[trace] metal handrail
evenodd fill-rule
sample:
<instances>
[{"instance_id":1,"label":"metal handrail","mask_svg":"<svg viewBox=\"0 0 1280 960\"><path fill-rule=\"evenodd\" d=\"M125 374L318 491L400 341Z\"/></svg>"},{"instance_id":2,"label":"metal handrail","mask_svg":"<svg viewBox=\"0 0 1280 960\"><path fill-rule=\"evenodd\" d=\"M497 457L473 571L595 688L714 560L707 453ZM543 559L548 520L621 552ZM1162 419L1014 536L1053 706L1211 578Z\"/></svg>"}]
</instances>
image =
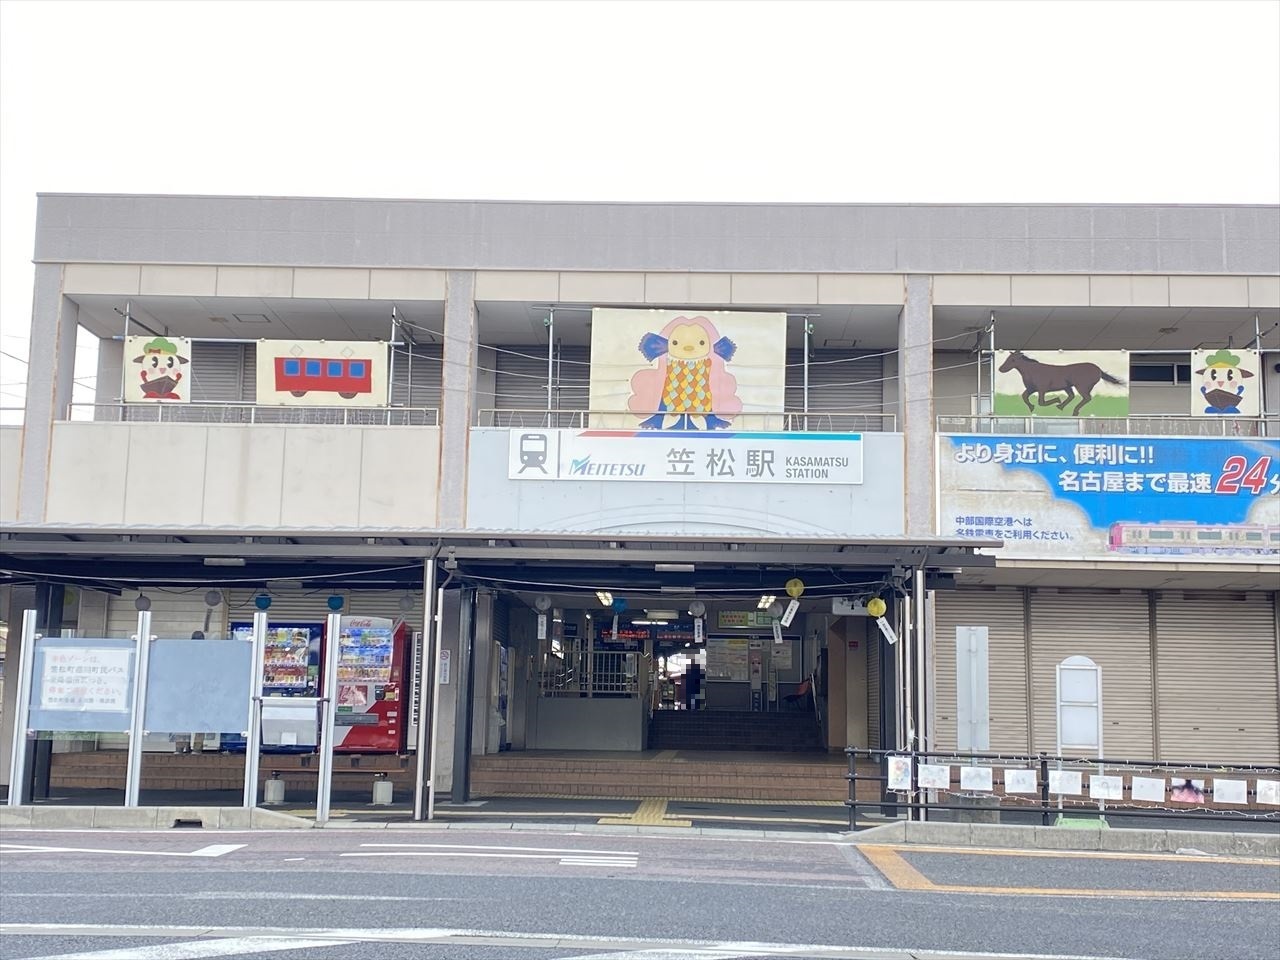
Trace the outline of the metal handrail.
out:
<instances>
[{"instance_id":1,"label":"metal handrail","mask_svg":"<svg viewBox=\"0 0 1280 960\"><path fill-rule=\"evenodd\" d=\"M275 406L227 402L187 403L116 403L73 403L68 405L65 420L73 421L211 424L320 425L362 426L439 426L439 410L433 407L380 407Z\"/></svg>"},{"instance_id":2,"label":"metal handrail","mask_svg":"<svg viewBox=\"0 0 1280 960\"><path fill-rule=\"evenodd\" d=\"M806 433L811 432L895 432L897 415L880 413L864 414L858 413L785 411L781 412L742 412L718 415L731 420L735 430ZM629 429L636 426L636 415L620 410L556 410L507 408L485 408L478 411L476 426L502 428L507 427L553 429L584 429L594 426L609 425L620 428L619 419L626 419Z\"/></svg>"},{"instance_id":3,"label":"metal handrail","mask_svg":"<svg viewBox=\"0 0 1280 960\"><path fill-rule=\"evenodd\" d=\"M1016 434L1041 435L1091 435L1263 437L1280 436L1280 415L1270 414L1258 417L1191 417L1179 415L1137 415L1120 418L1086 417L1026 417L983 414L979 415L941 415L937 417L937 432L944 433Z\"/></svg>"}]
</instances>

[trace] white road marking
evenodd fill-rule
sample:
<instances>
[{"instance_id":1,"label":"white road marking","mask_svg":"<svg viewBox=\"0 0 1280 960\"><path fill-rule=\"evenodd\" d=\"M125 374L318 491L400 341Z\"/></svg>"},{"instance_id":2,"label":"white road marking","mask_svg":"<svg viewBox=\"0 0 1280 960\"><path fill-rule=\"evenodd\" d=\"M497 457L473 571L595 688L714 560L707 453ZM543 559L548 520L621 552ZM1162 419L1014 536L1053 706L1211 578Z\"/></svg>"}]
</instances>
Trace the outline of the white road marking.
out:
<instances>
[{"instance_id":1,"label":"white road marking","mask_svg":"<svg viewBox=\"0 0 1280 960\"><path fill-rule=\"evenodd\" d=\"M160 856L177 857L216 858L247 846L246 844L212 844L190 852L178 851L154 851L64 847L24 844L0 843L0 851L11 854L24 853L66 853L99 854L130 856Z\"/></svg>"},{"instance_id":2,"label":"white road marking","mask_svg":"<svg viewBox=\"0 0 1280 960\"><path fill-rule=\"evenodd\" d=\"M874 957L883 960L928 960L948 958L976 958L980 960L1126 960L1118 957L920 949L902 946L893 947L745 942L719 942L672 938L590 936L561 933L535 933L457 929L398 928L360 928L200 927L180 926L0 923L0 936L191 937L224 936L242 941L258 938L277 940L304 938L301 945L314 947L322 944L451 942L495 946L560 947L573 950L603 950L633 958L640 954L666 950L686 958L707 959L716 956L754 955L857 958ZM115 955L121 960L185 960L184 955L140 955L135 947ZM32 960L107 960L101 953L38 958ZM194 957L220 955L205 953Z\"/></svg>"},{"instance_id":3,"label":"white road marking","mask_svg":"<svg viewBox=\"0 0 1280 960\"><path fill-rule=\"evenodd\" d=\"M300 938L296 937L264 937L252 936L144 946L64 954L50 957L31 958L31 960L200 960L204 958L232 956L300 949L309 949L352 944L350 940Z\"/></svg>"},{"instance_id":4,"label":"white road marking","mask_svg":"<svg viewBox=\"0 0 1280 960\"><path fill-rule=\"evenodd\" d=\"M426 843L361 843L362 848L432 849L445 849L495 851L509 851L539 853L552 853L562 855L595 855L637 857L639 852L611 850L595 850L576 848L557 848L523 847L499 845L448 844Z\"/></svg>"}]
</instances>

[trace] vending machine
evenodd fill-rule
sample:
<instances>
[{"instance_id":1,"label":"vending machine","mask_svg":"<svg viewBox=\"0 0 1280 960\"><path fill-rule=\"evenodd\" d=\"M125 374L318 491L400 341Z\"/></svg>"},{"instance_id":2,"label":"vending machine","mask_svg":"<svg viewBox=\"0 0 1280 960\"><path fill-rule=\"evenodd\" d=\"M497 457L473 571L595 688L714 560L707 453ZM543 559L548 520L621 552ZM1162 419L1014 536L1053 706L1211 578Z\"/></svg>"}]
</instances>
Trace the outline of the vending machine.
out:
<instances>
[{"instance_id":1,"label":"vending machine","mask_svg":"<svg viewBox=\"0 0 1280 960\"><path fill-rule=\"evenodd\" d=\"M263 696L268 697L319 697L321 656L324 628L322 623L287 622L283 623L269 622L265 640L263 660ZM301 741L297 744L263 744L263 752L313 752L314 746ZM247 642L252 639L253 624L233 621L230 625L230 637ZM221 739L222 749L237 752L246 749L243 735L224 735Z\"/></svg>"},{"instance_id":2,"label":"vending machine","mask_svg":"<svg viewBox=\"0 0 1280 960\"><path fill-rule=\"evenodd\" d=\"M410 711L408 670L412 634L407 624L383 618L345 616L340 618L339 637L326 639L325 656L336 656L336 710L334 748L336 752L403 752Z\"/></svg>"}]
</instances>

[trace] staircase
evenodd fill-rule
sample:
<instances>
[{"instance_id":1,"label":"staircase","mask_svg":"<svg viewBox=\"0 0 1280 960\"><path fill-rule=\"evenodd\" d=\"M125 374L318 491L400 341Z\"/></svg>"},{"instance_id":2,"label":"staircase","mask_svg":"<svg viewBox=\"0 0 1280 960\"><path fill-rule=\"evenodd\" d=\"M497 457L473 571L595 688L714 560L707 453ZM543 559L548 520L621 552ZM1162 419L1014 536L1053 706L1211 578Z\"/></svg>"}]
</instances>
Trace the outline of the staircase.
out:
<instances>
[{"instance_id":1,"label":"staircase","mask_svg":"<svg viewBox=\"0 0 1280 960\"><path fill-rule=\"evenodd\" d=\"M654 713L650 722L648 748L655 750L671 749L721 751L817 752L822 750L819 727L813 714L805 711L782 712L688 711L661 710Z\"/></svg>"}]
</instances>

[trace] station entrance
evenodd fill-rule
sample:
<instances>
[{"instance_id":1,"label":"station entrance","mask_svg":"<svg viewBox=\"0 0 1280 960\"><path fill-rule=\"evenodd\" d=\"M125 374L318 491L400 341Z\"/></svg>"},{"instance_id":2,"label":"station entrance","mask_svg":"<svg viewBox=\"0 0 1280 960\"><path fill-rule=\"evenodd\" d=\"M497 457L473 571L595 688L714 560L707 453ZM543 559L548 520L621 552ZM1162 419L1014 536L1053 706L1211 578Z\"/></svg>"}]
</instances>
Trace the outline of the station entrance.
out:
<instances>
[{"instance_id":1,"label":"station entrance","mask_svg":"<svg viewBox=\"0 0 1280 960\"><path fill-rule=\"evenodd\" d=\"M148 740L140 776L142 801L196 783L214 804L236 805L241 794L263 800L268 779L283 778L286 799L305 804L326 777L335 802L362 799L383 779L416 819L432 817L436 802L507 796L838 801L846 795L844 747L908 746L925 734L932 650L930 597L966 566L993 566L972 541L880 539L861 542L649 535L610 539L597 535L302 536L267 538L218 533L183 536L43 531L13 535L5 541L7 566L40 583L45 635L127 639L143 606L151 613L152 633L165 639L240 640L256 609L270 638L309 636L299 670L326 670L330 650L352 653L333 671L333 690L312 690L352 724L377 713L393 739L325 755L300 728L264 745L257 792L244 788L243 731L182 732ZM69 748L54 736L32 746L34 802L123 794L122 738L103 733ZM377 644L344 645L350 616L389 622L389 644L404 642L398 683L363 683ZM868 614L872 599L885 602L881 618Z\"/></svg>"}]
</instances>

